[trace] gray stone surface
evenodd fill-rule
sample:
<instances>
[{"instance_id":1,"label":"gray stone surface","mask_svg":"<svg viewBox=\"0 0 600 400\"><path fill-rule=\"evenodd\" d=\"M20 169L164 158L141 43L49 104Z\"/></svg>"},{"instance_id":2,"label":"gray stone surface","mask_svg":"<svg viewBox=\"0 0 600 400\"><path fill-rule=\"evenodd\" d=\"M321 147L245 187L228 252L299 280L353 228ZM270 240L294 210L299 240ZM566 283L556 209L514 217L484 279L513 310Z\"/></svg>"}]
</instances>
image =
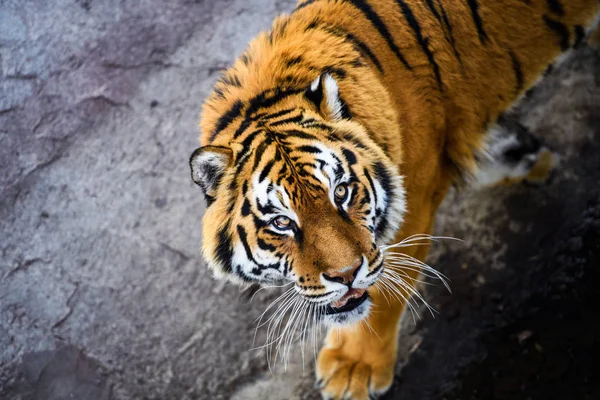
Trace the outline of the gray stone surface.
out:
<instances>
[{"instance_id":1,"label":"gray stone surface","mask_svg":"<svg viewBox=\"0 0 600 400\"><path fill-rule=\"evenodd\" d=\"M294 0L141 1L64 1L0 0L0 399L89 399L314 399L311 356L303 363L297 348L288 370L270 373L264 357L251 350L255 320L278 291L260 291L250 303L250 292L213 281L200 259L200 219L204 202L189 178L187 158L198 142L196 126L200 107L220 69L228 65L258 31L268 27L275 14L292 9ZM593 265L599 258L586 237L599 230L593 206L599 202L600 61L589 51L581 50L522 106L522 119L564 155L564 164L551 184L541 188L519 187L478 193L470 191L451 194L440 215L437 231L465 239L466 245L439 243L430 260L453 280L454 296L437 289L427 291L429 300L441 311L436 321L426 316L416 326L406 318L397 384L388 398L436 398L460 385L468 366L486 358L486 337L520 319L537 293L544 298L553 286L577 287L584 274L570 276L568 266ZM555 257L563 248L579 255Z\"/></svg>"}]
</instances>

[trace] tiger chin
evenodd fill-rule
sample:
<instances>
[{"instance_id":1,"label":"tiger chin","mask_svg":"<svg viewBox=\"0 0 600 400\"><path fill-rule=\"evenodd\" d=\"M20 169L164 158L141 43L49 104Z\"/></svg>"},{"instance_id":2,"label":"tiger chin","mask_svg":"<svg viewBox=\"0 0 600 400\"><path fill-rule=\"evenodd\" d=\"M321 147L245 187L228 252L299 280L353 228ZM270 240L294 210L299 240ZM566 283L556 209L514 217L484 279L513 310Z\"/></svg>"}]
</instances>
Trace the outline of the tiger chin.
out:
<instances>
[{"instance_id":1,"label":"tiger chin","mask_svg":"<svg viewBox=\"0 0 600 400\"><path fill-rule=\"evenodd\" d=\"M415 236L431 233L437 208L451 186L478 179L484 185L546 179L556 164L553 153L523 127L508 122L503 115L543 74L544 70L565 52L580 45L593 30L600 6L597 0L499 2L495 0L303 0L289 16L277 17L270 32L261 33L216 83L204 105L200 124L202 144L190 158L192 178L205 195L206 207L202 222L203 239L202 254L216 277L242 284L283 282L293 286L289 294L317 313L311 314L331 327L316 364L317 386L325 399L367 399L386 392L392 384L397 354L398 324L428 251L428 245L389 246ZM356 323L365 323L370 329L355 329Z\"/></svg>"}]
</instances>

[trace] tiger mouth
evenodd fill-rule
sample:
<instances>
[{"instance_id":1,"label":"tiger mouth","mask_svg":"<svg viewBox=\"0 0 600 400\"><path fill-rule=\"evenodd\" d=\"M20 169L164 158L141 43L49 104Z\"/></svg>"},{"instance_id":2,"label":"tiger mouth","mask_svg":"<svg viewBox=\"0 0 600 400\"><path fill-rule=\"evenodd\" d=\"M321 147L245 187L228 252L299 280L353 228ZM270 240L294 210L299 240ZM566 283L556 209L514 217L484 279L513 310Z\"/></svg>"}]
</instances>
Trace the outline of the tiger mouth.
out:
<instances>
[{"instance_id":1,"label":"tiger mouth","mask_svg":"<svg viewBox=\"0 0 600 400\"><path fill-rule=\"evenodd\" d=\"M368 298L368 292L364 289L350 289L343 297L329 304L326 309L325 312L326 315L338 314L340 313L349 312L355 309L365 302Z\"/></svg>"}]
</instances>

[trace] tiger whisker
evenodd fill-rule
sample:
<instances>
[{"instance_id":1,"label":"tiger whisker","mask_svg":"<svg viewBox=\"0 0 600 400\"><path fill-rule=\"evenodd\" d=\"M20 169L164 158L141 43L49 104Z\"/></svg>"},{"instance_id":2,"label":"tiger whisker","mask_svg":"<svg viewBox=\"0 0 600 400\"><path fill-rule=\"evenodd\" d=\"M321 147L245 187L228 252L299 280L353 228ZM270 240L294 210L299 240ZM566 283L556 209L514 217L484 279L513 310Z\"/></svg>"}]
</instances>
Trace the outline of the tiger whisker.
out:
<instances>
[{"instance_id":1,"label":"tiger whisker","mask_svg":"<svg viewBox=\"0 0 600 400\"><path fill-rule=\"evenodd\" d=\"M403 268L399 270L393 270L396 272L401 274L403 278L405 278L409 280L413 283L419 283L424 285L428 285L435 286L435 284L433 283L418 279L419 278L409 276L404 269L418 272L420 271L408 268ZM385 265L390 269L391 269L392 265ZM424 274L422 274L422 275L430 277L434 277Z\"/></svg>"},{"instance_id":2,"label":"tiger whisker","mask_svg":"<svg viewBox=\"0 0 600 400\"><path fill-rule=\"evenodd\" d=\"M257 324L253 344L256 338L258 329L266 325L267 331L265 345L253 348L257 350L266 349L269 369L273 373L273 367L279 360L283 363L286 370L290 360L292 346L296 341L300 342L302 360L303 366L305 362L305 349L308 339L312 338L314 358L316 362L318 355L318 339L322 333L323 325L319 324L324 310L324 306L306 301L293 287L288 289L267 306L263 313L256 320ZM433 284L418 278L420 274L427 278L438 279L450 290L447 277L425 263L406 254L397 251L397 249L412 246L427 245L432 241L443 239L459 239L448 237L418 234L407 237L402 241L393 245L380 247L385 259L385 268L377 283L383 296L389 304L391 300L390 295L398 301L405 303L411 312L414 323L420 315L416 308L421 302L433 315L436 311L414 287L415 283ZM366 319L355 325L355 329L367 330L376 336L377 333ZM263 287L253 294L251 301L262 289L288 287L291 283ZM340 330L335 328L330 328L337 332L339 341ZM410 276L412 272L419 273L414 277ZM269 311L273 311L271 315L265 319Z\"/></svg>"},{"instance_id":3,"label":"tiger whisker","mask_svg":"<svg viewBox=\"0 0 600 400\"><path fill-rule=\"evenodd\" d=\"M396 268L400 270L407 271L412 271L429 278L442 280L442 281L447 279L443 274L439 273L430 272L426 270L420 265L412 262L408 260L386 260L386 266L392 269Z\"/></svg>"},{"instance_id":4,"label":"tiger whisker","mask_svg":"<svg viewBox=\"0 0 600 400\"><path fill-rule=\"evenodd\" d=\"M419 299L427 308L434 317L434 312L437 312L423 297L418 291L413 288L413 286L408 284L399 274L395 274L392 270L388 270L388 273L387 277L395 283L399 285L403 288L406 289L413 298L415 297Z\"/></svg>"},{"instance_id":5,"label":"tiger whisker","mask_svg":"<svg viewBox=\"0 0 600 400\"><path fill-rule=\"evenodd\" d=\"M282 294L267 306L264 311L260 316L256 318L254 322L260 321L269 310L273 307L274 307L277 302L282 301L283 297L288 297L289 295L294 293L294 288L290 288Z\"/></svg>"},{"instance_id":6,"label":"tiger whisker","mask_svg":"<svg viewBox=\"0 0 600 400\"><path fill-rule=\"evenodd\" d=\"M269 322L267 326L267 336L266 343L262 346L258 347L257 349L265 348L267 353L267 357L269 364L270 369L271 351L271 346L277 341L280 330L281 323L285 317L289 309L294 306L295 303L300 300L297 296L291 296L277 308L272 316L269 318ZM270 339L274 337L274 339Z\"/></svg>"},{"instance_id":7,"label":"tiger whisker","mask_svg":"<svg viewBox=\"0 0 600 400\"><path fill-rule=\"evenodd\" d=\"M390 290L393 291L395 296L399 301L403 301L407 305L409 310L411 311L411 315L413 319L413 323L417 324L416 323L417 319L420 320L422 316L418 312L416 308L417 304L413 304L414 299L410 296L401 292L397 287L396 289L396 284L390 281L388 285L394 289Z\"/></svg>"},{"instance_id":8,"label":"tiger whisker","mask_svg":"<svg viewBox=\"0 0 600 400\"><path fill-rule=\"evenodd\" d=\"M276 346L276 352L274 356L272 356L272 351L274 343L279 343L282 336L281 329L281 325L283 322L287 313L290 308L293 310L296 304L300 300L296 298L288 304L285 309L280 312L277 318L270 323L267 328L267 341L265 345L267 353L267 358L269 365L270 370L271 368L271 360L276 364L278 352L278 348Z\"/></svg>"},{"instance_id":9,"label":"tiger whisker","mask_svg":"<svg viewBox=\"0 0 600 400\"><path fill-rule=\"evenodd\" d=\"M450 286L448 282L449 278L442 273L433 268L427 264L413 257L403 254L402 256L396 257L390 257L389 262L386 258L386 261L393 266L401 267L399 268L403 269L410 270L421 273L426 276L431 278L435 278L439 279L450 293L452 292ZM416 269L411 269L414 267Z\"/></svg>"},{"instance_id":10,"label":"tiger whisker","mask_svg":"<svg viewBox=\"0 0 600 400\"><path fill-rule=\"evenodd\" d=\"M287 361L286 351L289 347L289 344L293 339L294 334L296 330L296 326L300 316L302 315L304 310L303 305L305 305L306 301L300 298L298 302L295 303L290 316L286 322L284 329L280 337L280 339L276 347L277 353L281 352L281 359L284 364L285 369L287 369ZM277 358L277 354L276 354L275 358Z\"/></svg>"},{"instance_id":11,"label":"tiger whisker","mask_svg":"<svg viewBox=\"0 0 600 400\"><path fill-rule=\"evenodd\" d=\"M297 332L297 336L296 340L299 341L300 345L303 365L304 365L304 335L305 329L308 319L308 317L312 304L308 303L309 304L305 304L303 313L299 319L295 332ZM288 353L288 359L289 361L289 356L293 342L293 341L289 344Z\"/></svg>"},{"instance_id":12,"label":"tiger whisker","mask_svg":"<svg viewBox=\"0 0 600 400\"><path fill-rule=\"evenodd\" d=\"M380 246L380 249L384 251L395 248L407 247L417 245L423 245L428 243L417 243L423 240L431 241L446 240L450 240L463 241L462 239L446 236L435 236L424 234L415 234L410 236L409 236L398 243L384 246Z\"/></svg>"},{"instance_id":13,"label":"tiger whisker","mask_svg":"<svg viewBox=\"0 0 600 400\"><path fill-rule=\"evenodd\" d=\"M399 289L395 287L394 283L388 280L390 279L384 274L382 274L379 281L385 289L387 289L390 293L397 301L406 303L408 306L410 311L413 318L413 321L416 325L416 320L415 316L420 319L420 315L416 311L412 304Z\"/></svg>"},{"instance_id":14,"label":"tiger whisker","mask_svg":"<svg viewBox=\"0 0 600 400\"><path fill-rule=\"evenodd\" d=\"M255 329L253 344L258 330L260 328L271 321L277 314L277 311L286 304L289 300L294 298L295 293L292 288L291 288L276 299L269 305L261 315L255 322L257 325ZM277 309L265 322L261 323L262 320L265 315L277 302L282 302Z\"/></svg>"},{"instance_id":15,"label":"tiger whisker","mask_svg":"<svg viewBox=\"0 0 600 400\"><path fill-rule=\"evenodd\" d=\"M281 285L267 286L262 286L257 290L255 292L251 297L250 300L251 303L257 294L263 290L267 289L276 288L280 288L288 286L294 283L295 282L289 282L289 283Z\"/></svg>"},{"instance_id":16,"label":"tiger whisker","mask_svg":"<svg viewBox=\"0 0 600 400\"><path fill-rule=\"evenodd\" d=\"M278 346L281 346L281 353L282 361L284 365L286 370L287 370L288 359L289 355L290 344L294 338L294 334L296 331L298 322L299 322L305 310L303 302L302 301L297 304L296 305L291 317L287 320L286 326L282 335L283 336Z\"/></svg>"},{"instance_id":17,"label":"tiger whisker","mask_svg":"<svg viewBox=\"0 0 600 400\"><path fill-rule=\"evenodd\" d=\"M307 314L305 319L304 317L304 323L303 328L301 334L301 354L302 360L303 370L304 372L305 358L305 354L304 352L306 336L307 330L310 325L310 316L312 315L314 307L314 304L309 304L307 308Z\"/></svg>"}]
</instances>

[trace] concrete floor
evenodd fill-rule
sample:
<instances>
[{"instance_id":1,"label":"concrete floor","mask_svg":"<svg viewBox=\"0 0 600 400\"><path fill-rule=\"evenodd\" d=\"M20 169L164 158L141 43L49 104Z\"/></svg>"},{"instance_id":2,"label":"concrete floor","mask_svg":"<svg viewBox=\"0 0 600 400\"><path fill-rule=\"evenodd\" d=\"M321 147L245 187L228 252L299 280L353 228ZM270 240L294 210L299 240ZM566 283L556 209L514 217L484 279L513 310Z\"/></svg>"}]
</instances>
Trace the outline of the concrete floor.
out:
<instances>
[{"instance_id":1,"label":"concrete floor","mask_svg":"<svg viewBox=\"0 0 600 400\"><path fill-rule=\"evenodd\" d=\"M186 1L0 0L0 268L0 399L121 399L315 399L311 356L303 363L298 348L287 370L270 373L264 356L251 351L255 319L277 295L277 290L259 292L250 303L251 292L213 281L199 255L203 199L189 177L187 158L197 144L197 121L201 104L222 68L227 66L259 30L268 28L274 15L293 9L294 0L252 0ZM481 192L452 192L438 217L438 232L465 239L464 245L451 242L435 245L429 261L452 279L453 296L433 287L425 295L439 311L436 320L426 315L416 324L405 318L398 378L388 399L464 398L492 387L489 398L501 398L507 390L527 396L529 385L501 382L494 370L506 360L495 350L510 345L525 351L544 341L546 349L564 348L562 338L570 338L576 364L585 366L598 347L594 339L583 342L581 331L600 316L596 301L574 301L588 298L587 286L600 264L600 60L588 49L582 49L538 89L515 114L565 157L551 184L538 188L525 186ZM559 313L546 312L558 301L582 312L572 330Z\"/></svg>"}]
</instances>

